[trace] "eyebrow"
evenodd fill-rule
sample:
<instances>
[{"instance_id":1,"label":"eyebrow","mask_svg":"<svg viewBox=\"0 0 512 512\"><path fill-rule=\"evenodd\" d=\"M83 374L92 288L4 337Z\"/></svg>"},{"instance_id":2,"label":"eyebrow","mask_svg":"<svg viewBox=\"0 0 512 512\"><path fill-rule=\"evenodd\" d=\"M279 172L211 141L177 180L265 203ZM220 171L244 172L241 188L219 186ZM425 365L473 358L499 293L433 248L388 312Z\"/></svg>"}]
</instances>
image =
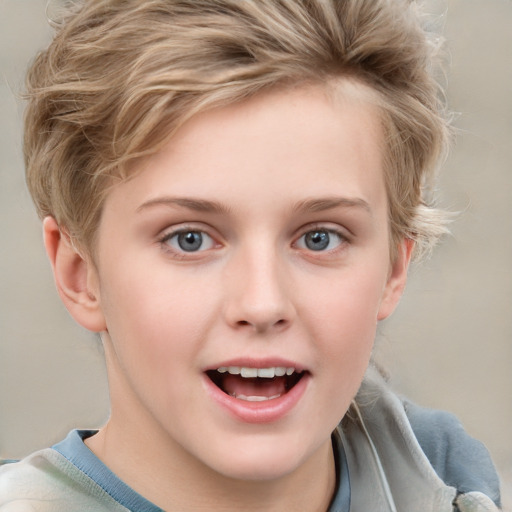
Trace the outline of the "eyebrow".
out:
<instances>
[{"instance_id":1,"label":"eyebrow","mask_svg":"<svg viewBox=\"0 0 512 512\"><path fill-rule=\"evenodd\" d=\"M163 196L152 199L145 202L136 209L137 213L153 207L161 206L172 207L178 206L186 208L190 210L208 213L225 214L229 212L229 209L219 202L196 198ZM356 198L338 197L334 197L314 198L301 201L295 204L292 210L297 213L302 212L320 212L337 208L356 208L364 210L372 214L370 206L366 201L360 198Z\"/></svg>"},{"instance_id":2,"label":"eyebrow","mask_svg":"<svg viewBox=\"0 0 512 512\"><path fill-rule=\"evenodd\" d=\"M334 197L315 198L298 202L294 207L294 211L299 212L320 212L341 207L344 208L355 208L364 210L371 215L372 211L368 202L360 198L355 198L332 196Z\"/></svg>"},{"instance_id":3,"label":"eyebrow","mask_svg":"<svg viewBox=\"0 0 512 512\"><path fill-rule=\"evenodd\" d=\"M187 208L187 209L202 212L224 214L229 210L219 202L195 198L188 198L163 196L152 199L145 202L137 208L136 212L138 213L149 208L160 206L174 207L175 206Z\"/></svg>"}]
</instances>

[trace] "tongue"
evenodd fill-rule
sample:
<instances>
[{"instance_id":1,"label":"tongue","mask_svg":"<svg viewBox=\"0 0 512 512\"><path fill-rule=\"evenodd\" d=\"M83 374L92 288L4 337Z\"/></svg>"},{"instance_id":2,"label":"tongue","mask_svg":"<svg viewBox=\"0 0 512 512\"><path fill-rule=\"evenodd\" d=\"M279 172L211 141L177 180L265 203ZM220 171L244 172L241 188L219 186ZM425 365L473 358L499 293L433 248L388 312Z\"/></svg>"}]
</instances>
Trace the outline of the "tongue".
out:
<instances>
[{"instance_id":1,"label":"tongue","mask_svg":"<svg viewBox=\"0 0 512 512\"><path fill-rule=\"evenodd\" d=\"M222 385L223 390L228 394L236 396L243 395L247 397L250 396L256 396L269 398L281 395L285 393L286 389L285 385L286 377L263 378L243 378L238 375L227 374L224 377Z\"/></svg>"}]
</instances>

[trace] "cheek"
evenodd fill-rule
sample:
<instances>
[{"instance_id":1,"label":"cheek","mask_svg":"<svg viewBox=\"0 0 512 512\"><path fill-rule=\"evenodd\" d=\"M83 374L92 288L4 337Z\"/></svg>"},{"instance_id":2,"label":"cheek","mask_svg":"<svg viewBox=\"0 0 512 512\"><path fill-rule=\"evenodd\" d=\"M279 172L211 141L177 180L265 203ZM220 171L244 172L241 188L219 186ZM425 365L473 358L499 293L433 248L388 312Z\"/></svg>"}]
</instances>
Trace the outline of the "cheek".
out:
<instances>
[{"instance_id":1,"label":"cheek","mask_svg":"<svg viewBox=\"0 0 512 512\"><path fill-rule=\"evenodd\" d=\"M366 333L371 333L375 331L377 323L377 319L386 277L382 272L372 272L370 265L362 270L352 269L338 275L319 281L310 283L307 303L302 304L303 315L310 316L311 328L318 328L327 333L331 339L356 339ZM305 296L304 292L301 296Z\"/></svg>"},{"instance_id":2,"label":"cheek","mask_svg":"<svg viewBox=\"0 0 512 512\"><path fill-rule=\"evenodd\" d=\"M118 297L118 304L108 308L107 317L111 350L107 351L110 381L119 385L113 387L121 391L124 400L129 400L128 396L138 397L134 403L141 403L157 417L166 418L165 422L171 426L178 420L171 413L175 407L187 407L186 399L193 401L194 388L190 384L190 378L196 373L193 364L202 341L196 330L194 322L184 311L183 307L177 309L172 305L163 306L156 293L136 301L137 293Z\"/></svg>"},{"instance_id":3,"label":"cheek","mask_svg":"<svg viewBox=\"0 0 512 512\"><path fill-rule=\"evenodd\" d=\"M380 297L375 288L364 279L355 279L357 286L347 280L331 285L324 294L315 294L311 297L309 323L306 327L316 348L315 385L318 391L315 401L315 413L311 415L311 428L321 431L331 431L337 425L348 409L361 384L371 356L375 337L377 323L376 316ZM308 318L305 312L303 317Z\"/></svg>"},{"instance_id":4,"label":"cheek","mask_svg":"<svg viewBox=\"0 0 512 512\"><path fill-rule=\"evenodd\" d=\"M382 272L371 272L371 265L360 271L355 269L325 283L324 291L311 294L308 305L303 304L303 317L308 323L307 328L310 332L319 351L319 362L321 370L336 384L333 388L344 389L348 395L356 392L368 363L373 347L377 325L377 318L385 277Z\"/></svg>"},{"instance_id":5,"label":"cheek","mask_svg":"<svg viewBox=\"0 0 512 512\"><path fill-rule=\"evenodd\" d=\"M203 340L204 325L208 319L197 314L198 310L205 309L199 303L206 298L201 298L194 287L175 279L153 278L150 272L145 272L138 276L132 270L131 274L122 271L121 266L118 272L109 274L110 279L104 283L101 296L108 329L117 357L125 369L129 365L131 374L140 375L147 372L152 372L152 378L163 377L179 372L199 349Z\"/></svg>"}]
</instances>

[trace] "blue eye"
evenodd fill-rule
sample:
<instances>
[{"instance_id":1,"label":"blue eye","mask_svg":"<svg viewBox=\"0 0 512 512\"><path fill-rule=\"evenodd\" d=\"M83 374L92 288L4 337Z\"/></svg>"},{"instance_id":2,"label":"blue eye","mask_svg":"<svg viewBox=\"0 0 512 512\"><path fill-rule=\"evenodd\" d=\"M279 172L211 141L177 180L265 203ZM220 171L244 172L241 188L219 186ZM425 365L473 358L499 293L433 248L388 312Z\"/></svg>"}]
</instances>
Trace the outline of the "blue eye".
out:
<instances>
[{"instance_id":1,"label":"blue eye","mask_svg":"<svg viewBox=\"0 0 512 512\"><path fill-rule=\"evenodd\" d=\"M339 246L343 240L342 236L332 230L324 229L316 229L305 233L298 241L297 246L301 248L305 248L315 252L331 250Z\"/></svg>"},{"instance_id":2,"label":"blue eye","mask_svg":"<svg viewBox=\"0 0 512 512\"><path fill-rule=\"evenodd\" d=\"M211 249L214 245L213 239L207 234L201 231L187 230L183 230L167 236L163 241L174 249L180 252L196 252Z\"/></svg>"}]
</instances>

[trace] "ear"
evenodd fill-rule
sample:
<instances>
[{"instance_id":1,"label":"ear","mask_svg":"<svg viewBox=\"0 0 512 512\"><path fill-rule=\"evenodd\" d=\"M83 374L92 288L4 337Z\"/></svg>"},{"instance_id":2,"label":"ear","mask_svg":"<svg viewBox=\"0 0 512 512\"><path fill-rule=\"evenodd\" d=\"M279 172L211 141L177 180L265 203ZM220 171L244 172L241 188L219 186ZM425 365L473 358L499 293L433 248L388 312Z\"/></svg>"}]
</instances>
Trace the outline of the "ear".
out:
<instances>
[{"instance_id":1,"label":"ear","mask_svg":"<svg viewBox=\"0 0 512 512\"><path fill-rule=\"evenodd\" d=\"M396 258L392 264L387 282L383 294L377 317L379 321L384 319L391 315L399 302L405 287L408 269L411 258L414 245L413 241L409 239L403 239L399 245Z\"/></svg>"},{"instance_id":2,"label":"ear","mask_svg":"<svg viewBox=\"0 0 512 512\"><path fill-rule=\"evenodd\" d=\"M72 244L68 235L62 231L53 217L46 217L43 222L44 240L46 251L51 263L57 289L61 299L71 315L80 325L93 332L100 332L106 330L105 320L100 305L98 279L97 272L91 260L81 255Z\"/></svg>"}]
</instances>

